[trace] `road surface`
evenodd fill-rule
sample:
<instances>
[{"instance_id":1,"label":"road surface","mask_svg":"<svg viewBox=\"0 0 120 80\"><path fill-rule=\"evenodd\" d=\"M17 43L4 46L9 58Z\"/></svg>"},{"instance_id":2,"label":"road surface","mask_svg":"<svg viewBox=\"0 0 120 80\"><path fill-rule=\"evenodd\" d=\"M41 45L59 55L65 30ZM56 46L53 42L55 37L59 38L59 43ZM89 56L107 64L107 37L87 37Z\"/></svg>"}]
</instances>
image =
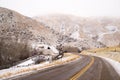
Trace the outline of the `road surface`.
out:
<instances>
[{"instance_id":1,"label":"road surface","mask_svg":"<svg viewBox=\"0 0 120 80\"><path fill-rule=\"evenodd\" d=\"M91 56L87 56L79 55L83 57L79 59L70 63L58 66L51 68L49 68L45 70L39 71L35 73L29 75L23 76L17 78L11 79L14 80L120 80L120 76L116 73L112 66L107 62L101 59L101 58Z\"/></svg>"}]
</instances>

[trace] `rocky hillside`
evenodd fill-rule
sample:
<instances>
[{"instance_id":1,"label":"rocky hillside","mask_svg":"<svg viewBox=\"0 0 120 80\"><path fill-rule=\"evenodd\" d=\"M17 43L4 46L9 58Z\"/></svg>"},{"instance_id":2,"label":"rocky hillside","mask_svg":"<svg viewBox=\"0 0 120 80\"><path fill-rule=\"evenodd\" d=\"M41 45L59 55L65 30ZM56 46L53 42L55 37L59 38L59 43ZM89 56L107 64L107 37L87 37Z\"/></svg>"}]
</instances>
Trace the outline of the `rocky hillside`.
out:
<instances>
[{"instance_id":1,"label":"rocky hillside","mask_svg":"<svg viewBox=\"0 0 120 80\"><path fill-rule=\"evenodd\" d=\"M10 63L11 64L15 62L19 61L26 58L30 56L30 54L31 48L29 47L34 47L34 45L40 43L44 44L45 42L45 44L54 45L57 43L58 39L59 36L55 34L53 34L53 31L45 27L40 23L35 20L32 19L28 17L22 15L14 11L4 8L0 7L0 68L2 68L1 65L6 67L6 65L8 65L7 68L8 67Z\"/></svg>"},{"instance_id":2,"label":"rocky hillside","mask_svg":"<svg viewBox=\"0 0 120 80\"><path fill-rule=\"evenodd\" d=\"M120 18L114 18L104 17L100 18L102 17L94 18L85 18L69 15L53 14L55 15L39 16L33 18L35 19L41 23L43 23L45 26L50 28L64 35L70 36L72 38L76 39L80 42L86 44L79 44L82 45L86 45L92 47L98 47L102 46L98 44L101 44L105 46L114 46L119 44L120 42Z\"/></svg>"},{"instance_id":3,"label":"rocky hillside","mask_svg":"<svg viewBox=\"0 0 120 80\"><path fill-rule=\"evenodd\" d=\"M9 40L13 40L13 41L15 40L16 41L17 39L17 42L26 42L26 41L30 43L32 42L33 43L43 43L52 44L56 43L57 39L57 35L56 37L52 32L52 31L46 28L41 24L37 22L37 21L30 18L22 15L14 11L3 8L0 8L0 37L1 37L0 39L8 40L7 42L9 42ZM55 37L53 38L50 37L53 37L53 35Z\"/></svg>"}]
</instances>

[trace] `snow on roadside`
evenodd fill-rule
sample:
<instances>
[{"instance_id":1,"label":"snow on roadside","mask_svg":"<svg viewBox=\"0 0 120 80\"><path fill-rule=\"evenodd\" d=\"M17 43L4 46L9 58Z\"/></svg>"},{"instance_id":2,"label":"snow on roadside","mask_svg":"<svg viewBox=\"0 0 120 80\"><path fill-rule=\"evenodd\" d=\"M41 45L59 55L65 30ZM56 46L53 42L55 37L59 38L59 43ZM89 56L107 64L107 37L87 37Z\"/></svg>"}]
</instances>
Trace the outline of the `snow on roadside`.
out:
<instances>
[{"instance_id":1,"label":"snow on roadside","mask_svg":"<svg viewBox=\"0 0 120 80\"><path fill-rule=\"evenodd\" d=\"M70 54L69 52L69 56L65 57L64 57L61 59L54 61L50 63L48 62L44 62L40 64L28 66L22 67L17 67L19 68L15 67L14 67L6 69L0 70L0 80L3 79L4 79L17 76L20 75L22 75L28 73L33 72L44 69L55 66L63 64L70 62L79 58L79 56L78 55Z\"/></svg>"},{"instance_id":2,"label":"snow on roadside","mask_svg":"<svg viewBox=\"0 0 120 80\"><path fill-rule=\"evenodd\" d=\"M20 66L25 65L34 64L35 62L31 59L29 60L28 60L24 62L17 65L15 66Z\"/></svg>"},{"instance_id":3,"label":"snow on roadside","mask_svg":"<svg viewBox=\"0 0 120 80\"><path fill-rule=\"evenodd\" d=\"M120 75L120 63L116 61L109 58L104 57L100 57L102 58L111 64L117 73Z\"/></svg>"},{"instance_id":4,"label":"snow on roadside","mask_svg":"<svg viewBox=\"0 0 120 80\"><path fill-rule=\"evenodd\" d=\"M99 56L95 54L90 53L90 54L95 56L100 57L105 60L112 65L116 72L120 75L120 63L112 59L101 56Z\"/></svg>"},{"instance_id":5,"label":"snow on roadside","mask_svg":"<svg viewBox=\"0 0 120 80\"><path fill-rule=\"evenodd\" d=\"M22 67L13 67L6 69L0 70L0 80L5 79L12 77L16 77L20 75L25 75L31 72L38 71L36 70L41 70L47 68L46 65L49 65L49 62L43 62L45 63L34 65Z\"/></svg>"}]
</instances>

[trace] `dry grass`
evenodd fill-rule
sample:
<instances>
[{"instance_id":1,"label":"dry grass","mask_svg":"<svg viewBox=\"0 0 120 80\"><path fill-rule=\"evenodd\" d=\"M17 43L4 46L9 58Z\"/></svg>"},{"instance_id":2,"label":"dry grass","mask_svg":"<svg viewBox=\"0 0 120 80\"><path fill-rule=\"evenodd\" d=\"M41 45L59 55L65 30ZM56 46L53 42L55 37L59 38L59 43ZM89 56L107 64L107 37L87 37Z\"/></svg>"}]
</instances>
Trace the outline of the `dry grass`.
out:
<instances>
[{"instance_id":1,"label":"dry grass","mask_svg":"<svg viewBox=\"0 0 120 80\"><path fill-rule=\"evenodd\" d=\"M81 53L84 54L88 55L92 53L93 54L95 54L99 56L110 58L119 62L120 62L120 46L115 46L117 47L113 47L99 48L90 50L84 51Z\"/></svg>"},{"instance_id":2,"label":"dry grass","mask_svg":"<svg viewBox=\"0 0 120 80\"><path fill-rule=\"evenodd\" d=\"M15 65L16 62L23 60L29 57L30 53L30 49L27 44L28 43L18 43L17 41L15 42L9 40L10 42L11 43L6 43L5 41L0 39L0 69L7 68L12 66Z\"/></svg>"},{"instance_id":3,"label":"dry grass","mask_svg":"<svg viewBox=\"0 0 120 80\"><path fill-rule=\"evenodd\" d=\"M119 62L120 62L120 52L100 52L98 53L97 54L97 55L102 56L109 58L110 58Z\"/></svg>"},{"instance_id":4,"label":"dry grass","mask_svg":"<svg viewBox=\"0 0 120 80\"><path fill-rule=\"evenodd\" d=\"M100 52L120 52L120 46L115 46L117 47L112 47L100 48L89 50L87 51L95 53Z\"/></svg>"}]
</instances>

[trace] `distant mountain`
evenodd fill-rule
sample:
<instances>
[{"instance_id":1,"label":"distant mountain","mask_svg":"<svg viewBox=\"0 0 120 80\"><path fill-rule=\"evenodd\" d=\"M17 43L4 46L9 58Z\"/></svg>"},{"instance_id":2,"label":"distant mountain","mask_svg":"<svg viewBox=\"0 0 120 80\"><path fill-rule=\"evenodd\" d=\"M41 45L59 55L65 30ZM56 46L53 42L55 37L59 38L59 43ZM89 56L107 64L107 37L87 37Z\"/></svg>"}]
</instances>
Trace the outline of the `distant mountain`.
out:
<instances>
[{"instance_id":1,"label":"distant mountain","mask_svg":"<svg viewBox=\"0 0 120 80\"><path fill-rule=\"evenodd\" d=\"M53 15L41 16L37 16L33 18L38 21L39 21L39 22L44 24L45 26L50 28L64 35L70 36L70 37L78 40L79 41L85 41L83 42L88 41L84 44L88 44L88 46L93 47L101 47L97 44L102 44L106 46L115 46L119 44L120 42L120 18L115 18L103 17L91 18L93 17L88 18L84 18L76 16L69 15L55 14Z\"/></svg>"}]
</instances>

